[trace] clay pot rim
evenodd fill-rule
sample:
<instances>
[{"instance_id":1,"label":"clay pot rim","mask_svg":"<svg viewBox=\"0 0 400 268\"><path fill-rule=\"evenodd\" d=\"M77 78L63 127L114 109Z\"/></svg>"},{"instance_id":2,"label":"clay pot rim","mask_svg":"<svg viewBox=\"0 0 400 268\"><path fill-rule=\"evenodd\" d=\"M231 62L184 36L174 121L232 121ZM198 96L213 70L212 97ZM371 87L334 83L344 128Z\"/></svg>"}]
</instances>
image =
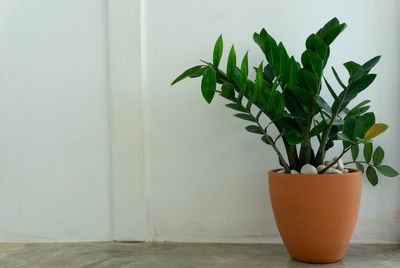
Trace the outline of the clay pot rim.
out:
<instances>
[{"instance_id":1,"label":"clay pot rim","mask_svg":"<svg viewBox=\"0 0 400 268\"><path fill-rule=\"evenodd\" d=\"M349 173L337 174L298 174L282 173L278 173L278 171L282 171L284 169L282 168L276 168L278 169L273 169L268 171L268 174L274 174L274 176L285 176L292 175L301 177L318 176L336 176L340 177L345 176L352 176L357 173L361 174L363 173L359 170L350 168L346 168L349 170Z\"/></svg>"}]
</instances>

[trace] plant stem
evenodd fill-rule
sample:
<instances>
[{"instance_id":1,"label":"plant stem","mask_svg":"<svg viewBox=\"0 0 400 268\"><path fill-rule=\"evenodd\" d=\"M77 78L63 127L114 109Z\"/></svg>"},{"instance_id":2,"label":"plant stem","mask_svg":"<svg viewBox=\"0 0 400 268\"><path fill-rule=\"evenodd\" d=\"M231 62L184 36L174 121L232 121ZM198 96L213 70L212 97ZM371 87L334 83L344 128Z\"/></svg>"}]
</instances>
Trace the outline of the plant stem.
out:
<instances>
[{"instance_id":1,"label":"plant stem","mask_svg":"<svg viewBox=\"0 0 400 268\"><path fill-rule=\"evenodd\" d=\"M351 82L350 80L349 83L345 90L344 90L342 99L340 101L337 108L328 125L323 134L318 151L316 157L316 164L317 166L324 163L323 162L323 161L325 157L325 150L326 144L328 140L330 131L333 125L334 121L339 113L341 107L344 101L350 86Z\"/></svg>"},{"instance_id":2,"label":"plant stem","mask_svg":"<svg viewBox=\"0 0 400 268\"><path fill-rule=\"evenodd\" d=\"M311 162L311 150L310 135L312 120L313 122L314 113L316 105L316 99L314 98L307 122L306 129L305 127L304 139L301 145L299 161L300 161L300 166L302 166ZM321 77L318 82L318 91L317 95L319 95L321 83ZM321 76L322 78L322 73Z\"/></svg>"},{"instance_id":3,"label":"plant stem","mask_svg":"<svg viewBox=\"0 0 400 268\"><path fill-rule=\"evenodd\" d=\"M351 146L350 146L345 149L343 149L342 153L335 159L337 160L332 161L332 163L327 166L322 170L319 172L317 173L321 174L325 173L324 172L335 164L336 164L339 159L341 159L342 156L354 146L355 145L360 143L359 142L351 144Z\"/></svg>"},{"instance_id":4,"label":"plant stem","mask_svg":"<svg viewBox=\"0 0 400 268\"><path fill-rule=\"evenodd\" d=\"M376 166L372 164L365 161L353 161L349 162L345 162L344 165L354 164L352 163L356 164L354 163L366 164L370 166L372 166L376 167Z\"/></svg>"}]
</instances>

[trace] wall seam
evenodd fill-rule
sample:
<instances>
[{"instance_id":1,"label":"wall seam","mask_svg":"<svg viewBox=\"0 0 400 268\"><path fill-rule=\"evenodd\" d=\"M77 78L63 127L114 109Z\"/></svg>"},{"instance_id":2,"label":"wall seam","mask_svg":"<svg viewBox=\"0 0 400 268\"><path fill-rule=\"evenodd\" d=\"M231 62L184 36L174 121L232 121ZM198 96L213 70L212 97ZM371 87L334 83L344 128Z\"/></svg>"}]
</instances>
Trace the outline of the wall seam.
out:
<instances>
[{"instance_id":1,"label":"wall seam","mask_svg":"<svg viewBox=\"0 0 400 268\"><path fill-rule=\"evenodd\" d=\"M112 158L113 153L112 140L113 137L112 132L113 128L112 113L112 100L111 77L111 73L110 52L110 48L111 50L110 43L111 39L110 32L110 0L106 0L106 24L107 38L106 42L107 52L107 65L108 99L108 113L107 111L108 120L107 118L109 129L108 127L109 135L108 139L109 161L108 160L109 168L109 175L108 173L110 190L109 196L110 200L110 229L111 240L115 240L115 228L114 193L113 163Z\"/></svg>"},{"instance_id":2,"label":"wall seam","mask_svg":"<svg viewBox=\"0 0 400 268\"><path fill-rule=\"evenodd\" d=\"M150 142L148 132L149 124L148 126L149 120L148 115L149 107L148 100L146 92L145 69L145 63L144 59L145 55L145 44L144 37L145 33L144 24L144 4L145 0L139 0L139 9L140 43L140 53L141 75L142 102L142 127L144 144L143 146L144 168L144 183L145 205L145 209L146 217L145 221L146 233L146 240L153 240L154 231L153 230L151 198L151 174L150 170L149 149Z\"/></svg>"}]
</instances>

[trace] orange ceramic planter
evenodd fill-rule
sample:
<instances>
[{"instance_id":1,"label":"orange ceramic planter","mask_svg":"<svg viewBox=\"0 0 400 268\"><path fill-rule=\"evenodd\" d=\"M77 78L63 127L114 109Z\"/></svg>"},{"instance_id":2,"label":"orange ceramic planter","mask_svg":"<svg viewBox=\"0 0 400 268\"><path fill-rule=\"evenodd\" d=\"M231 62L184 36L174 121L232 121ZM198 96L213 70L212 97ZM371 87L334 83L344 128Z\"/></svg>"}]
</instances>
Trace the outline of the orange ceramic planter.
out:
<instances>
[{"instance_id":1,"label":"orange ceramic planter","mask_svg":"<svg viewBox=\"0 0 400 268\"><path fill-rule=\"evenodd\" d=\"M356 170L352 170L346 174L320 174L316 175L275 173L278 170L271 170L269 174L269 189L272 206L275 218L280 234L287 249L292 258L300 261L314 263L323 263L336 262L342 259L348 246L357 220L360 202L362 173Z\"/></svg>"}]
</instances>

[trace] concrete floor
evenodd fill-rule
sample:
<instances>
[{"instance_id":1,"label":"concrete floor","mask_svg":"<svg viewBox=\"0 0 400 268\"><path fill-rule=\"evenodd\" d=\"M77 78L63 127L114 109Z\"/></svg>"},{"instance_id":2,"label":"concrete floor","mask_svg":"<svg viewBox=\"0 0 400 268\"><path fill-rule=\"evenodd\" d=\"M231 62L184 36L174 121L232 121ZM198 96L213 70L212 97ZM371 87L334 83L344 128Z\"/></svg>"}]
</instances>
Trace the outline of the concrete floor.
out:
<instances>
[{"instance_id":1,"label":"concrete floor","mask_svg":"<svg viewBox=\"0 0 400 268\"><path fill-rule=\"evenodd\" d=\"M54 267L163 267L188 267L227 267L231 268L238 267L271 267L275 268L284 267L324 267L328 268L335 267L359 268L368 267L400 267L400 244L351 244L343 260L335 264L316 265L302 263L295 261L290 258L283 245L277 244L205 244L183 243L129 243L107 242L87 242L83 243L30 243L26 244L6 243L0 243L0 268L37 267L41 268Z\"/></svg>"}]
</instances>

